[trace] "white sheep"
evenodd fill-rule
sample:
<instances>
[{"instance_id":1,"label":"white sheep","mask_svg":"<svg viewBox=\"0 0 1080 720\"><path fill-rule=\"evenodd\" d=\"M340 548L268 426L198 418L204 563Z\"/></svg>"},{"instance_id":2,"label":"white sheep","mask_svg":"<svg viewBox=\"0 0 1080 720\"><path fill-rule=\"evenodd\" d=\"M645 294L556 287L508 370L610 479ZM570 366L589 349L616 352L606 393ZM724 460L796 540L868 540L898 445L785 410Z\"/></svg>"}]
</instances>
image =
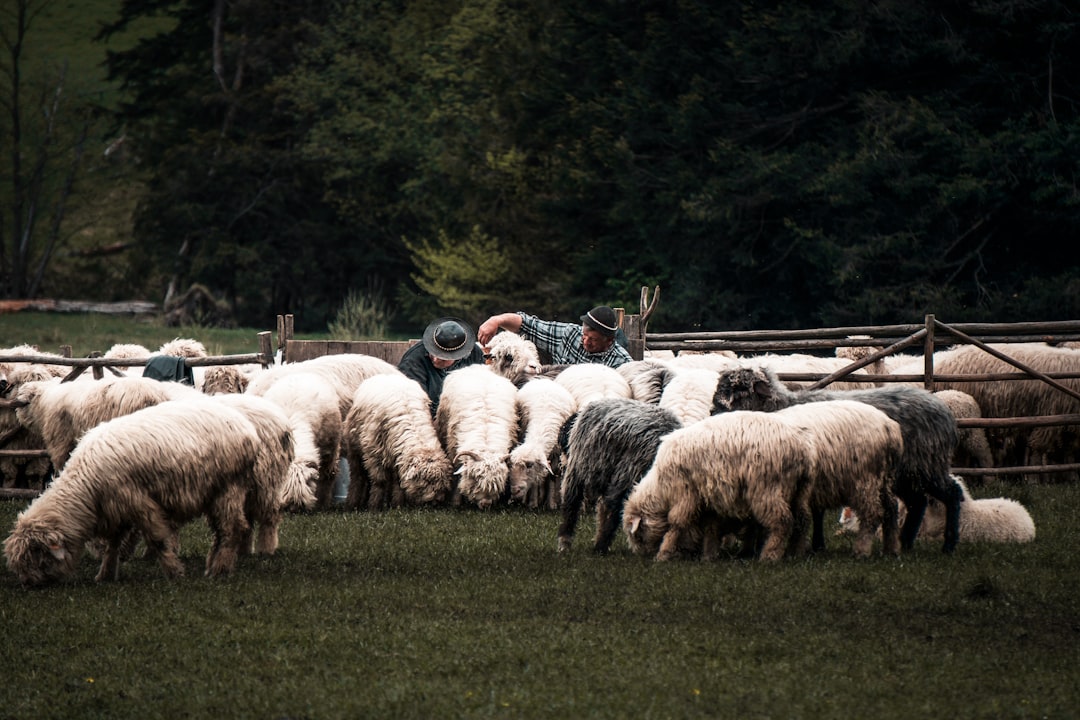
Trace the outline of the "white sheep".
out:
<instances>
[{"instance_id":1,"label":"white sheep","mask_svg":"<svg viewBox=\"0 0 1080 720\"><path fill-rule=\"evenodd\" d=\"M1035 527L1032 517L1022 503L1003 497L974 499L960 477L954 476L955 481L960 485L964 494L960 515L960 531L966 542L1019 543L1032 542L1035 538ZM922 539L940 540L944 535L945 519L944 507L936 501L930 501L918 537ZM850 534L857 531L861 525L857 511L845 506L840 513L840 534ZM899 514L902 519L907 509L900 503Z\"/></svg>"},{"instance_id":2,"label":"white sheep","mask_svg":"<svg viewBox=\"0 0 1080 720\"><path fill-rule=\"evenodd\" d=\"M347 354L326 355L299 362L280 365L256 373L251 379L245 392L255 395L263 395L276 382L282 377L295 373L310 372L320 376L334 388L338 396L340 419L344 420L351 406L353 397L361 382L374 375L381 374L401 374L397 367L380 358L361 354L345 353Z\"/></svg>"},{"instance_id":3,"label":"white sheep","mask_svg":"<svg viewBox=\"0 0 1080 720\"><path fill-rule=\"evenodd\" d=\"M342 423L337 392L331 384L320 375L306 372L296 372L283 376L270 386L261 397L275 403L285 411L297 437L297 455L301 457L313 457L312 462L316 469L312 484L315 508L325 510L331 506L333 499L333 487L337 477L342 441Z\"/></svg>"},{"instance_id":4,"label":"white sheep","mask_svg":"<svg viewBox=\"0 0 1080 720\"><path fill-rule=\"evenodd\" d=\"M52 472L52 465L46 457L0 457L0 477L3 487L14 487L27 488L44 486ZM59 365L15 361L0 364L0 397L12 398L19 386L24 383L65 377L72 368ZM25 428L17 419L14 408L0 408L0 450L40 450L43 442L40 435ZM0 350L0 355L16 357L62 357L53 353L41 352L35 347L24 344Z\"/></svg>"},{"instance_id":5,"label":"white sheep","mask_svg":"<svg viewBox=\"0 0 1080 720\"><path fill-rule=\"evenodd\" d=\"M452 502L458 504L465 498L484 510L502 500L507 487L509 471L508 459L517 435L516 387L510 380L490 371L485 365L472 365L448 373L436 414L436 429L441 442L456 469L457 485L453 492Z\"/></svg>"},{"instance_id":6,"label":"white sheep","mask_svg":"<svg viewBox=\"0 0 1080 720\"><path fill-rule=\"evenodd\" d=\"M576 409L574 398L567 389L553 380L546 378L536 378L518 388L516 399L517 411L521 427L520 442L510 451L509 466L510 499L536 509L546 502L549 509L555 509L559 503L558 482L558 461L561 450L558 442L560 430Z\"/></svg>"},{"instance_id":7,"label":"white sheep","mask_svg":"<svg viewBox=\"0 0 1080 720\"><path fill-rule=\"evenodd\" d=\"M412 504L439 504L445 501L451 489L453 468L437 436L427 393L419 383L403 375L382 374L366 379L357 389L351 409L344 423L343 446L350 473L346 508L375 510Z\"/></svg>"},{"instance_id":8,"label":"white sheep","mask_svg":"<svg viewBox=\"0 0 1080 720\"><path fill-rule=\"evenodd\" d=\"M229 393L241 393L245 391L249 382L249 375L244 373L237 365L208 366L203 372L200 388L204 393L209 395Z\"/></svg>"},{"instance_id":9,"label":"white sheep","mask_svg":"<svg viewBox=\"0 0 1080 720\"><path fill-rule=\"evenodd\" d=\"M260 440L250 421L243 414L201 396L187 400L166 402L106 422L88 431L59 476L19 516L3 547L8 565L24 586L36 586L65 579L73 574L86 544L95 538L105 538L107 547L96 579L106 580L118 577L121 545L131 530L143 535L156 550L159 562L167 577L180 577L185 569L177 554L179 526L205 514L215 537L206 562L206 575L215 576L232 572L250 527L245 505L252 509L254 519L261 520L277 508L277 489L270 480L252 472Z\"/></svg>"},{"instance_id":10,"label":"white sheep","mask_svg":"<svg viewBox=\"0 0 1080 720\"><path fill-rule=\"evenodd\" d=\"M684 368L676 370L661 392L658 405L673 412L683 425L688 425L709 416L712 412L714 400L719 374L715 369L703 368Z\"/></svg>"},{"instance_id":11,"label":"white sheep","mask_svg":"<svg viewBox=\"0 0 1080 720\"><path fill-rule=\"evenodd\" d=\"M776 374L811 374L827 376L852 364L852 360L842 357L823 357L800 353L777 354L773 353L766 353L743 359L747 362L771 368ZM827 390L841 390L862 389L876 387L875 383L846 380L834 381L827 386ZM810 380L792 380L783 382L790 389L796 390L808 387L816 381Z\"/></svg>"},{"instance_id":12,"label":"white sheep","mask_svg":"<svg viewBox=\"0 0 1080 720\"><path fill-rule=\"evenodd\" d=\"M652 467L630 493L623 511L623 526L632 550L637 554L654 555L657 561L674 558L688 546L704 545L706 556L710 556L709 541L719 533L707 528L702 540L692 536L715 519L724 531L751 519L760 526L765 537L758 557L764 561L778 561L784 554L798 516L805 518L808 514L809 488L804 480L812 469L813 447L805 441L803 432L772 414L746 411L711 416L688 427L674 430L660 441Z\"/></svg>"},{"instance_id":13,"label":"white sheep","mask_svg":"<svg viewBox=\"0 0 1080 720\"><path fill-rule=\"evenodd\" d=\"M570 365L561 370L554 380L568 390L574 398L578 410L584 408L588 403L598 399L612 397L630 398L632 394L629 383L615 368L595 363L581 363Z\"/></svg>"},{"instance_id":14,"label":"white sheep","mask_svg":"<svg viewBox=\"0 0 1080 720\"><path fill-rule=\"evenodd\" d=\"M512 380L518 380L524 376L535 376L540 372L541 364L538 351L534 343L515 333L503 331L495 334L488 343L487 349L490 360L489 367L493 372Z\"/></svg>"}]
</instances>

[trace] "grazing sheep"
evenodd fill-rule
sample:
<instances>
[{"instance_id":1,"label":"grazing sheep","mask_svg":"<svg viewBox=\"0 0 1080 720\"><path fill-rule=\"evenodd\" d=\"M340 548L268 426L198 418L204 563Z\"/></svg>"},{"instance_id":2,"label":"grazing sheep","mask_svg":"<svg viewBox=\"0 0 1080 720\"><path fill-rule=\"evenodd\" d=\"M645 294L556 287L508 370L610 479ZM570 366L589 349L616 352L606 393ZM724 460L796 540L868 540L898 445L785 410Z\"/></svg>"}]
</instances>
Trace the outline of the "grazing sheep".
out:
<instances>
[{"instance_id":1,"label":"grazing sheep","mask_svg":"<svg viewBox=\"0 0 1080 720\"><path fill-rule=\"evenodd\" d=\"M792 424L805 433L813 448L813 462L808 478L810 487L809 506L817 526L823 526L824 511L844 506L857 507L860 516L868 519L858 534L854 547L856 557L869 557L875 531L884 527L884 553L895 555L900 552L897 534L897 502L892 491L896 469L903 454L903 441L900 426L882 412L866 403L844 400L834 400L794 405L776 412L774 416ZM790 542L794 553L801 554L805 551L801 525L797 525ZM824 550L823 535L814 549Z\"/></svg>"},{"instance_id":2,"label":"grazing sheep","mask_svg":"<svg viewBox=\"0 0 1080 720\"><path fill-rule=\"evenodd\" d=\"M597 498L594 552L604 554L609 550L619 526L627 497L651 466L662 438L682 426L675 414L654 404L626 398L608 398L592 402L578 414L569 435L567 451L568 458L562 485L562 520L558 532L558 546L560 553L570 550L585 497Z\"/></svg>"},{"instance_id":3,"label":"grazing sheep","mask_svg":"<svg viewBox=\"0 0 1080 720\"><path fill-rule=\"evenodd\" d=\"M1023 543L1035 540L1035 525L1030 515L1021 503L1011 499L1001 497L976 499L971 496L961 478L953 476L965 495L960 514L960 532L966 542L990 542ZM935 500L930 500L918 538L940 540L944 535L945 519L944 507ZM840 513L841 534L849 534L858 530L861 524L858 515L852 508L844 507ZM907 509L900 503L899 515L902 519Z\"/></svg>"},{"instance_id":4,"label":"grazing sheep","mask_svg":"<svg viewBox=\"0 0 1080 720\"><path fill-rule=\"evenodd\" d=\"M206 561L206 575L215 577L233 571L249 526L244 507L249 495L255 496L251 506L268 510L276 506L276 490L253 472L260 440L252 424L237 411L201 397L159 404L109 421L88 431L55 481L20 514L3 547L8 566L24 586L37 586L71 577L87 542L98 537L108 542L96 580L116 579L119 571L120 546L131 529L142 535L156 550L163 572L172 579L185 571L177 553L179 526L205 514L215 539Z\"/></svg>"},{"instance_id":5,"label":"grazing sheep","mask_svg":"<svg viewBox=\"0 0 1080 720\"><path fill-rule=\"evenodd\" d=\"M453 468L437 436L430 408L430 397L419 383L403 375L382 374L368 378L357 388L351 408L344 422L343 445L350 472L346 508L380 510L388 506L398 507L407 503L428 504L444 502L451 488Z\"/></svg>"},{"instance_id":6,"label":"grazing sheep","mask_svg":"<svg viewBox=\"0 0 1080 720\"><path fill-rule=\"evenodd\" d=\"M558 442L560 430L577 408L571 393L552 379L537 378L521 386L517 392L517 412L521 428L521 441L511 451L509 461L510 496L513 501L523 503L532 508L538 508L545 500L549 509L556 509L559 503L558 480L561 473L552 468L560 467L559 459L561 452Z\"/></svg>"},{"instance_id":7,"label":"grazing sheep","mask_svg":"<svg viewBox=\"0 0 1080 720\"><path fill-rule=\"evenodd\" d=\"M949 475L950 464L958 439L955 419L943 401L922 389L896 385L862 390L833 391L829 390L789 390L769 367L749 364L741 368L721 373L714 402L714 413L735 410L753 410L774 411L802 403L844 399L864 402L880 410L899 424L903 438L904 451L897 472L893 492L908 506L908 514L901 532L901 544L904 549L912 548L930 495L946 505L947 523L943 547L945 553L953 552L959 539L959 513L963 493ZM814 546L824 545L824 528L816 521L814 527Z\"/></svg>"},{"instance_id":8,"label":"grazing sheep","mask_svg":"<svg viewBox=\"0 0 1080 720\"><path fill-rule=\"evenodd\" d=\"M448 373L435 419L438 437L456 469L457 485L453 492L452 503L459 504L463 498L474 503L481 509L487 509L501 500L506 492L509 472L508 461L516 436L517 423L516 404L517 389L510 380L490 371L485 365L472 365Z\"/></svg>"},{"instance_id":9,"label":"grazing sheep","mask_svg":"<svg viewBox=\"0 0 1080 720\"><path fill-rule=\"evenodd\" d=\"M706 368L684 368L675 372L664 388L657 404L673 412L683 425L687 425L710 416L719 375L717 371Z\"/></svg>"},{"instance_id":10,"label":"grazing sheep","mask_svg":"<svg viewBox=\"0 0 1080 720\"><path fill-rule=\"evenodd\" d=\"M333 503L333 487L337 478L342 442L342 425L337 394L333 386L321 376L313 373L297 372L282 377L265 391L262 397L280 406L286 413L297 437L297 455L304 457L314 456L313 463L317 471L312 478L313 508L327 510Z\"/></svg>"},{"instance_id":11,"label":"grazing sheep","mask_svg":"<svg viewBox=\"0 0 1080 720\"><path fill-rule=\"evenodd\" d=\"M1080 400L1040 380L936 382L937 390L960 390L972 396L985 416L993 418L1028 417L1080 413ZM1080 462L1080 425L1065 425L1029 428L1014 427L988 428L987 435L995 454L995 464L999 466L1062 464ZM1080 374L1080 353L1068 348L1051 347L1041 343L991 344L992 349L1044 374ZM965 345L934 353L934 374L951 375L967 375L997 373L1020 373L1017 368L974 345ZM893 367L893 374L922 373L922 359L916 365ZM1066 378L1055 381L1075 392L1080 392L1080 378ZM1038 474L1024 478L1032 482L1039 480ZM1078 475L1071 471L1067 477L1075 479Z\"/></svg>"},{"instance_id":12,"label":"grazing sheep","mask_svg":"<svg viewBox=\"0 0 1080 720\"><path fill-rule=\"evenodd\" d=\"M625 363L616 370L626 379L631 389L631 397L637 400L657 404L664 389L676 372L666 363L658 360L646 359Z\"/></svg>"},{"instance_id":13,"label":"grazing sheep","mask_svg":"<svg viewBox=\"0 0 1080 720\"><path fill-rule=\"evenodd\" d=\"M280 365L259 372L250 380L246 393L256 395L264 395L269 388L282 377L295 373L311 372L320 376L334 388L338 396L340 419L344 420L351 406L354 394L360 383L371 376L379 374L401 374L397 367L382 359L367 355L349 354L327 355L299 362Z\"/></svg>"},{"instance_id":14,"label":"grazing sheep","mask_svg":"<svg viewBox=\"0 0 1080 720\"><path fill-rule=\"evenodd\" d=\"M512 380L522 375L530 375L534 376L539 373L541 364L538 351L534 343L515 333L503 331L495 334L489 342L487 347L490 358L489 368L495 373Z\"/></svg>"},{"instance_id":15,"label":"grazing sheep","mask_svg":"<svg viewBox=\"0 0 1080 720\"><path fill-rule=\"evenodd\" d=\"M571 393L579 410L584 408L588 403L601 398L612 397L631 398L631 391L629 383L615 368L595 363L580 363L567 366L558 373L555 380Z\"/></svg>"},{"instance_id":16,"label":"grazing sheep","mask_svg":"<svg viewBox=\"0 0 1080 720\"><path fill-rule=\"evenodd\" d=\"M952 460L953 465L957 467L972 467L989 468L994 466L993 457L985 429L980 427L958 428L958 444ZM955 418L982 418L982 412L977 402L970 394L957 390L941 390L933 393L947 405ZM986 482L987 476L976 476L977 481Z\"/></svg>"},{"instance_id":17,"label":"grazing sheep","mask_svg":"<svg viewBox=\"0 0 1080 720\"><path fill-rule=\"evenodd\" d=\"M736 411L710 417L670 433L659 444L653 465L631 492L624 506L623 526L633 553L652 555L659 561L674 558L686 544L686 538L713 513L722 524L752 520L759 525L765 537L758 557L764 561L780 560L797 521L806 523L809 486L805 481L813 465L813 450L801 430L769 413ZM711 533L706 533L706 547Z\"/></svg>"}]
</instances>

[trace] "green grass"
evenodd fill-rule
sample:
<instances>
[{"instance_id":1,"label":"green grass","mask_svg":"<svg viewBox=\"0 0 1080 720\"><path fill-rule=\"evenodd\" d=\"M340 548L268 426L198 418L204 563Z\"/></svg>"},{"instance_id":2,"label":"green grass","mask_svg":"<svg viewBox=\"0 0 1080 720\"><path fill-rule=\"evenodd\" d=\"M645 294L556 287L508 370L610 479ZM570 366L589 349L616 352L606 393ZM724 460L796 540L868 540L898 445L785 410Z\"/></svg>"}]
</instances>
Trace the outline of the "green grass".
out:
<instances>
[{"instance_id":1,"label":"green grass","mask_svg":"<svg viewBox=\"0 0 1080 720\"><path fill-rule=\"evenodd\" d=\"M178 337L196 339L203 343L210 355L225 355L255 353L259 351L258 332L272 331L275 348L277 340L276 327L227 329L204 327L167 327L154 317L141 318L96 314L73 314L24 312L0 315L0 347L6 348L22 344L32 345L45 352L58 352L61 345L72 345L72 357L87 357L91 351L105 352L115 343L138 343L154 351L166 342ZM295 339L326 339L328 334L306 334L296 333Z\"/></svg>"},{"instance_id":2,"label":"green grass","mask_svg":"<svg viewBox=\"0 0 1080 720\"><path fill-rule=\"evenodd\" d=\"M1035 519L1039 538L1028 545L962 544L954 557L942 556L938 543L923 543L900 559L853 560L846 541L834 537L826 555L770 566L739 561L655 563L629 554L621 534L611 555L597 558L587 551L594 525L583 519L572 554L555 553L558 516L549 512L416 509L374 513L329 512L288 516L281 532L281 548L273 558L244 558L233 577L211 580L200 576L209 538L202 522L188 525L181 536L187 577L169 582L154 563L136 559L124 565L119 583L94 584L95 563L87 556L71 583L39 590L23 590L7 570L0 580L0 612L5 630L0 718L132 717L341 718L371 717L656 718L718 717L835 718L859 717L1060 718L1073 716L1080 701L1075 669L1080 658L1080 575L1075 550L1080 523L1080 487L1061 483L1022 487L1000 484L972 491L978 497L1004 494L1024 500ZM8 528L26 501L0 501L0 524Z\"/></svg>"}]
</instances>

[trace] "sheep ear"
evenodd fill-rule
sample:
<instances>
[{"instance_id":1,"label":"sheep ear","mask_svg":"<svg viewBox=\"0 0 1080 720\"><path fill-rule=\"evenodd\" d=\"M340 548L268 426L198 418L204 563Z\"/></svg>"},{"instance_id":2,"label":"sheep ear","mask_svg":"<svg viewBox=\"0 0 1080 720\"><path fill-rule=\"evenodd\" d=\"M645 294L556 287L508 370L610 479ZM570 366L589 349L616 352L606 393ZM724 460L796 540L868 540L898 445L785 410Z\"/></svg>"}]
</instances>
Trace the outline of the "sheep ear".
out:
<instances>
[{"instance_id":1,"label":"sheep ear","mask_svg":"<svg viewBox=\"0 0 1080 720\"><path fill-rule=\"evenodd\" d=\"M641 516L630 516L629 532L631 535L636 534L640 525L641 521Z\"/></svg>"},{"instance_id":2,"label":"sheep ear","mask_svg":"<svg viewBox=\"0 0 1080 720\"><path fill-rule=\"evenodd\" d=\"M51 543L48 546L49 552L58 560L63 561L66 559L67 555L66 549L62 545Z\"/></svg>"}]
</instances>

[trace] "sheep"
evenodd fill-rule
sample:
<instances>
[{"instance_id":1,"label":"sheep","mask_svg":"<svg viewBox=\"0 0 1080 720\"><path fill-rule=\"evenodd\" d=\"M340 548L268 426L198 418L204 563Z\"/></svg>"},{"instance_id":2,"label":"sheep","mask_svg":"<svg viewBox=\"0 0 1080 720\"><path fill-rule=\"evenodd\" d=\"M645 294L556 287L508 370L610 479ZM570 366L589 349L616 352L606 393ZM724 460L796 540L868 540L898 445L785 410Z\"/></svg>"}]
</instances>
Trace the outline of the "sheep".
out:
<instances>
[{"instance_id":1,"label":"sheep","mask_svg":"<svg viewBox=\"0 0 1080 720\"><path fill-rule=\"evenodd\" d=\"M597 554L607 554L617 531L627 497L651 466L662 438L683 425L674 413L657 405L627 398L608 398L592 402L578 414L568 439L567 460L562 487L562 521L558 530L558 550L562 552L570 551L581 509L586 497L597 498L596 527L593 550Z\"/></svg>"},{"instance_id":2,"label":"sheep","mask_svg":"<svg viewBox=\"0 0 1080 720\"><path fill-rule=\"evenodd\" d=\"M22 488L43 487L53 472L50 460L40 457L0 457L0 478L4 487L17 487ZM18 387L24 383L65 377L71 369L61 365L33 362L9 362L0 364L0 397L12 398ZM0 450L40 450L43 442L40 435L25 428L18 420L13 407L0 408ZM51 353L41 352L35 347L26 344L0 350L0 356L25 357L62 357Z\"/></svg>"},{"instance_id":3,"label":"sheep","mask_svg":"<svg viewBox=\"0 0 1080 720\"><path fill-rule=\"evenodd\" d=\"M297 454L303 457L312 457L316 471L312 479L313 509L327 510L331 505L333 500L333 487L337 477L342 441L342 425L337 394L333 386L320 375L304 372L295 372L282 377L265 391L262 397L280 406L286 413L297 437Z\"/></svg>"},{"instance_id":4,"label":"sheep","mask_svg":"<svg viewBox=\"0 0 1080 720\"><path fill-rule=\"evenodd\" d=\"M486 365L473 365L454 370L447 375L435 420L438 437L456 469L457 484L452 493L451 503L459 505L463 499L473 502L481 509L487 509L502 499L507 488L509 470L508 461L516 436L517 421L516 408L517 389L511 381L489 370Z\"/></svg>"},{"instance_id":5,"label":"sheep","mask_svg":"<svg viewBox=\"0 0 1080 720\"><path fill-rule=\"evenodd\" d=\"M305 372L315 373L331 384L338 395L340 419L344 420L351 406L353 397L360 383L369 377L379 374L401 374L397 367L382 359L367 355L347 353L348 354L326 355L299 362L279 365L256 374L251 380L245 392L255 395L263 395L276 382L281 378L292 373Z\"/></svg>"},{"instance_id":6,"label":"sheep","mask_svg":"<svg viewBox=\"0 0 1080 720\"><path fill-rule=\"evenodd\" d=\"M707 351L681 350L675 357L662 361L669 367L674 369L701 368L713 370L718 372L738 365L738 359L735 354L729 351Z\"/></svg>"},{"instance_id":7,"label":"sheep","mask_svg":"<svg viewBox=\"0 0 1080 720\"><path fill-rule=\"evenodd\" d=\"M514 379L523 375L535 375L539 373L541 364L538 351L534 343L515 333L503 331L495 334L489 342L487 347L487 351L490 358L489 366L492 371L509 379Z\"/></svg>"},{"instance_id":8,"label":"sheep","mask_svg":"<svg viewBox=\"0 0 1080 720\"><path fill-rule=\"evenodd\" d=\"M576 410L576 404L571 393L552 379L536 378L518 389L516 399L517 413L520 424L520 441L511 451L509 461L510 500L523 503L532 508L538 508L546 500L549 509L555 509L559 504L558 479L561 473L552 467L559 468L560 449L558 441L561 428Z\"/></svg>"},{"instance_id":9,"label":"sheep","mask_svg":"<svg viewBox=\"0 0 1080 720\"><path fill-rule=\"evenodd\" d=\"M1030 542L1035 539L1035 526L1031 516L1021 503L1004 497L974 499L960 477L952 476L964 494L960 515L960 532L966 542L988 542L1021 543ZM944 507L935 500L930 500L918 538L940 540L944 535L945 519ZM849 507L844 507L840 514L840 534L849 534L857 531L861 524L857 513ZM899 516L903 517L907 509L900 503Z\"/></svg>"},{"instance_id":10,"label":"sheep","mask_svg":"<svg viewBox=\"0 0 1080 720\"><path fill-rule=\"evenodd\" d=\"M431 402L424 388L416 381L403 375L381 374L367 379L357 388L351 408L344 423L343 445L350 472L346 508L377 510L406 503L427 504L444 502L451 488L453 467L437 436L430 408Z\"/></svg>"},{"instance_id":11,"label":"sheep","mask_svg":"<svg viewBox=\"0 0 1080 720\"><path fill-rule=\"evenodd\" d=\"M255 552L262 554L273 554L278 546L278 532L284 509L293 507L308 508L314 504L313 477L317 469L317 460L311 440L307 437L306 454L297 455L297 433L307 432L307 428L303 424L298 431L284 411L275 403L265 398L240 394L210 395L211 401L237 410L252 423L259 439L255 462L251 469L262 485L274 494L268 499L259 494L249 493L245 502L245 512L252 525L258 523L258 535L255 541ZM246 554L251 551L250 526L240 551Z\"/></svg>"},{"instance_id":12,"label":"sheep","mask_svg":"<svg viewBox=\"0 0 1080 720\"><path fill-rule=\"evenodd\" d=\"M140 360L144 361L151 356L151 351L143 345L135 343L116 343L103 353L102 358L121 360ZM120 373L129 376L141 376L142 370L142 365L126 366Z\"/></svg>"},{"instance_id":13,"label":"sheep","mask_svg":"<svg viewBox=\"0 0 1080 720\"><path fill-rule=\"evenodd\" d=\"M952 460L954 466L989 468L994 466L993 456L985 429L980 427L958 428L958 444ZM968 393L957 390L941 390L933 393L947 405L955 418L982 418L982 412L976 400ZM986 482L986 476L977 476L981 482Z\"/></svg>"},{"instance_id":14,"label":"sheep","mask_svg":"<svg viewBox=\"0 0 1080 720\"><path fill-rule=\"evenodd\" d=\"M20 386L13 399L18 421L30 431L41 437L54 469L61 470L82 437L88 430L108 420L170 400L187 398L198 392L189 386L134 376L110 377L87 383L62 382L58 379L26 383Z\"/></svg>"},{"instance_id":15,"label":"sheep","mask_svg":"<svg viewBox=\"0 0 1080 720\"><path fill-rule=\"evenodd\" d=\"M229 393L244 393L249 383L249 378L235 365L209 366L203 373L203 378L200 388L204 393L209 395Z\"/></svg>"},{"instance_id":16,"label":"sheep","mask_svg":"<svg viewBox=\"0 0 1080 720\"><path fill-rule=\"evenodd\" d=\"M894 555L900 553L897 533L897 502L892 490L896 470L903 452L903 441L900 426L881 411L868 404L849 400L832 400L794 405L777 411L774 415L804 431L813 447L813 461L808 480L810 485L809 507L817 525L821 527L826 509L858 505L860 515L868 520L859 533L853 548L857 558L870 555L875 529L884 528L884 553ZM792 553L801 555L805 550L800 524L791 538ZM815 550L823 550L823 537Z\"/></svg>"},{"instance_id":17,"label":"sheep","mask_svg":"<svg viewBox=\"0 0 1080 720\"><path fill-rule=\"evenodd\" d=\"M709 417L687 427L676 429L661 440L653 464L627 498L623 513L623 527L633 553L654 556L658 562L676 557L692 533L714 514L722 524L752 520L762 528L764 539L758 558L771 563L782 558L796 522L806 522L809 487L806 482L813 460L813 449L796 427L766 412L735 411ZM706 558L708 539L713 533L706 533Z\"/></svg>"},{"instance_id":18,"label":"sheep","mask_svg":"<svg viewBox=\"0 0 1080 720\"><path fill-rule=\"evenodd\" d=\"M947 523L942 551L952 554L958 542L959 511L963 495L949 473L951 459L958 441L956 421L943 401L925 390L906 386L894 386L848 391L814 390L791 391L779 381L771 367L749 364L738 369L721 373L714 402L714 412L737 410L754 410L773 411L801 403L843 399L861 401L876 407L899 424L903 438L904 451L897 471L893 491L907 505L909 512L901 531L901 547L911 550L925 511L928 495L940 500L946 507ZM824 530L819 521L814 523L814 547L824 546Z\"/></svg>"},{"instance_id":19,"label":"sheep","mask_svg":"<svg viewBox=\"0 0 1080 720\"><path fill-rule=\"evenodd\" d=\"M57 478L18 517L3 546L7 564L24 586L39 586L73 576L86 543L97 536L108 541L96 579L100 581L118 578L120 547L129 530L135 529L156 548L158 560L166 576L172 578L185 574L177 552L179 526L206 514L214 539L204 567L208 577L231 573L249 527L244 508L250 494L256 518L276 504L276 489L251 471L257 460L259 438L249 419L235 410L201 397L163 403L106 422L88 431Z\"/></svg>"},{"instance_id":20,"label":"sheep","mask_svg":"<svg viewBox=\"0 0 1080 720\"><path fill-rule=\"evenodd\" d=\"M1080 400L1040 380L1033 379L1010 381L936 381L935 388L939 390L960 390L972 396L985 416L993 418L1026 417L1080 413ZM1080 427L1073 425L1029 428L1009 427L987 429L987 436L995 453L995 464L1001 466L1064 463L1072 463L1080 459ZM1044 374L1075 374L1080 372L1080 353L1068 348L1051 347L1041 343L1018 343L1014 344L992 344L990 348ZM964 345L935 353L933 357L934 373L944 375L962 375L1021 372L1016 367L974 345ZM895 374L922 373L922 359L917 365L897 366L892 369ZM1066 378L1055 381L1075 392L1080 392L1080 378ZM1033 481L1039 476L1032 475L1026 479Z\"/></svg>"},{"instance_id":21,"label":"sheep","mask_svg":"<svg viewBox=\"0 0 1080 720\"><path fill-rule=\"evenodd\" d=\"M705 368L684 368L675 372L664 388L658 401L659 406L670 410L677 416L684 426L710 416L719 374L716 370Z\"/></svg>"},{"instance_id":22,"label":"sheep","mask_svg":"<svg viewBox=\"0 0 1080 720\"><path fill-rule=\"evenodd\" d=\"M199 359L208 357L208 353L204 345L200 341L190 338L177 338L162 344L159 349L151 353L150 358L157 355L193 359ZM204 381L205 367L191 367L193 385L197 388L201 388Z\"/></svg>"},{"instance_id":23,"label":"sheep","mask_svg":"<svg viewBox=\"0 0 1080 720\"><path fill-rule=\"evenodd\" d=\"M574 398L578 410L583 409L588 403L601 398L610 397L631 398L631 390L628 381L614 368L594 363L570 364L556 376L555 381L568 390Z\"/></svg>"},{"instance_id":24,"label":"sheep","mask_svg":"<svg viewBox=\"0 0 1080 720\"><path fill-rule=\"evenodd\" d=\"M675 374L675 370L666 363L652 359L644 359L625 363L616 369L627 381L631 389L631 398L655 404L659 402L660 397L667 384Z\"/></svg>"}]
</instances>

